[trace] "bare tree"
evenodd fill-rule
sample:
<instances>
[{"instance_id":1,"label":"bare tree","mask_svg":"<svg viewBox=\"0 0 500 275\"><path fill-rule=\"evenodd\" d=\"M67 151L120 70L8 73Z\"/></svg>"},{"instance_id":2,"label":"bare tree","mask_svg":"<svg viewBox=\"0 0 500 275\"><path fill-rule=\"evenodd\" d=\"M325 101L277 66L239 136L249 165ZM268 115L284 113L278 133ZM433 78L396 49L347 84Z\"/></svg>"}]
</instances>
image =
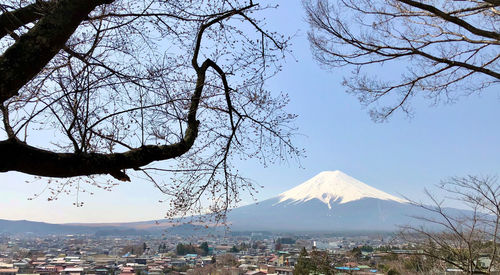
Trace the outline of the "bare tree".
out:
<instances>
[{"instance_id":1,"label":"bare tree","mask_svg":"<svg viewBox=\"0 0 500 275\"><path fill-rule=\"evenodd\" d=\"M495 177L481 177L469 176L461 178L452 178L442 183L439 187L449 194L449 199L460 201L467 206L467 210L461 211L444 207L444 202L427 192L433 203L432 205L418 203L414 204L428 211L429 215L422 217L415 217L421 222L422 226L404 226L400 236L402 238L417 249L418 253L414 254L433 258L438 260L437 264L443 263L449 267L459 268L469 275L478 272L485 274L489 274L500 267L499 261L500 191L500 186Z\"/></svg>"},{"instance_id":2,"label":"bare tree","mask_svg":"<svg viewBox=\"0 0 500 275\"><path fill-rule=\"evenodd\" d=\"M224 210L238 199L240 188L252 190L253 185L236 171L232 164L235 159L259 158L263 163L301 155L301 151L293 146L290 139L295 130L290 123L296 117L283 111L287 101L286 95L273 95L264 88L264 81L280 69L279 61L286 52L288 40L281 35L265 30L261 21L253 16L263 9L272 8L248 1L228 0L201 1L119 0L7 0L0 3L0 107L2 114L4 140L0 141L0 172L15 171L43 177L51 177L55 187L50 187L53 196L69 190L81 190L81 180L59 180L76 177L107 189L116 183L99 183L94 176L107 174L121 181L130 181L129 173L151 180L162 192L175 196L171 202L174 209L184 212L192 209L204 195L210 195L211 210L217 212ZM176 174L175 181L164 181L165 171Z\"/></svg>"},{"instance_id":3,"label":"bare tree","mask_svg":"<svg viewBox=\"0 0 500 275\"><path fill-rule=\"evenodd\" d=\"M498 85L500 78L500 23L500 0L433 1L397 0L343 0L335 1L303 0L311 28L309 38L315 58L327 68L339 67L349 65L354 68L351 77L345 79L344 84L349 92L357 95L360 101L367 105L379 101L384 107L371 109L370 114L374 120L384 120L398 109L410 113L410 100L417 95L423 95L437 103L441 101L453 102L461 96L479 92L492 85Z\"/></svg>"}]
</instances>

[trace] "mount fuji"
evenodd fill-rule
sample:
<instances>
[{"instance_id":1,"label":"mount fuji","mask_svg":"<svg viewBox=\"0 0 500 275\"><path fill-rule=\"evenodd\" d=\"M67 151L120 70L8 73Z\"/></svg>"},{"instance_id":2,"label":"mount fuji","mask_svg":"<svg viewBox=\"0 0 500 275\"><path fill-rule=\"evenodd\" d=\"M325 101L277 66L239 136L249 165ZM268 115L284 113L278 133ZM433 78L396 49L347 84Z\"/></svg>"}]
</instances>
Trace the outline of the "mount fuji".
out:
<instances>
[{"instance_id":1,"label":"mount fuji","mask_svg":"<svg viewBox=\"0 0 500 275\"><path fill-rule=\"evenodd\" d=\"M401 203L407 203L407 201L391 195L374 188L356 179L349 176L342 172L337 170L338 171L328 171L320 173L311 179L279 195L279 203L290 201L294 203L303 203L315 199L317 199L327 204L329 209L332 209L331 204L334 203L342 204L366 198L373 198L383 200L389 200Z\"/></svg>"},{"instance_id":2,"label":"mount fuji","mask_svg":"<svg viewBox=\"0 0 500 275\"><path fill-rule=\"evenodd\" d=\"M354 230L363 231L384 230L396 230L398 225L410 224L416 222L412 216L424 216L429 213L411 204L406 200L386 193L368 185L340 171L328 171L320 173L309 180L287 191L280 194L276 197L253 204L233 209L227 216L233 230L311 231L337 231Z\"/></svg>"}]
</instances>

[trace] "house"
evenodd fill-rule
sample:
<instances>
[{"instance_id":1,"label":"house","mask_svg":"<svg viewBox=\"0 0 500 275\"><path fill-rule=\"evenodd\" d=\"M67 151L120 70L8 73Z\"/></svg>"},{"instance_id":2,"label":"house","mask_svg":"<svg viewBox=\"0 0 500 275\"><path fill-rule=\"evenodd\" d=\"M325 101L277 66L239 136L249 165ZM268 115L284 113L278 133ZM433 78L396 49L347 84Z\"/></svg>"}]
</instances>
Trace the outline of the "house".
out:
<instances>
[{"instance_id":1,"label":"house","mask_svg":"<svg viewBox=\"0 0 500 275\"><path fill-rule=\"evenodd\" d=\"M268 274L288 275L293 275L293 269L291 268L283 267L279 267L269 266L268 269Z\"/></svg>"},{"instance_id":2,"label":"house","mask_svg":"<svg viewBox=\"0 0 500 275\"><path fill-rule=\"evenodd\" d=\"M120 275L135 275L135 271L133 267L127 266L121 269Z\"/></svg>"},{"instance_id":3,"label":"house","mask_svg":"<svg viewBox=\"0 0 500 275\"><path fill-rule=\"evenodd\" d=\"M247 275L267 275L267 273L263 271L247 271L247 272L243 274Z\"/></svg>"},{"instance_id":4,"label":"house","mask_svg":"<svg viewBox=\"0 0 500 275\"><path fill-rule=\"evenodd\" d=\"M64 269L62 274L65 275L83 275L84 273L84 268L78 267L69 267Z\"/></svg>"},{"instance_id":5,"label":"house","mask_svg":"<svg viewBox=\"0 0 500 275\"><path fill-rule=\"evenodd\" d=\"M16 275L17 271L18 273L18 268L3 268L1 269L0 270L0 275Z\"/></svg>"}]
</instances>

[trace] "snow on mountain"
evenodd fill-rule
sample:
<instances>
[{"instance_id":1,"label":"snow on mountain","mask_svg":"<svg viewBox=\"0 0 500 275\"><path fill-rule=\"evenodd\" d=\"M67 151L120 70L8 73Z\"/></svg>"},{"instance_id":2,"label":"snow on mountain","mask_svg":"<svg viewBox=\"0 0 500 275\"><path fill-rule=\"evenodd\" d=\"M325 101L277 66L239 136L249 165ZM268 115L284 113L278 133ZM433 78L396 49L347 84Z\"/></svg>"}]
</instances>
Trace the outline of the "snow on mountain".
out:
<instances>
[{"instance_id":1,"label":"snow on mountain","mask_svg":"<svg viewBox=\"0 0 500 275\"><path fill-rule=\"evenodd\" d=\"M309 180L279 195L279 203L282 203L286 201L291 201L291 203L300 203L312 200L317 199L328 205L331 210L331 201L340 204L355 201L365 198L373 198L383 200L393 201L401 203L407 203L407 201L374 188L338 170L336 171L328 171L322 172Z\"/></svg>"}]
</instances>

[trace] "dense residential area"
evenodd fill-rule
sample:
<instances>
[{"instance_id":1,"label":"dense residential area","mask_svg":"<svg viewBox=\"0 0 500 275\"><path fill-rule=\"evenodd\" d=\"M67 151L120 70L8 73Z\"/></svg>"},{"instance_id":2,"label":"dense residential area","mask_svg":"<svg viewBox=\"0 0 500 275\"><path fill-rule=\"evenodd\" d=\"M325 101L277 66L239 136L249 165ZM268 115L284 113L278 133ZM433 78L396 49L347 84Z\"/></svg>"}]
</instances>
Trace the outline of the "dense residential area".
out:
<instances>
[{"instance_id":1,"label":"dense residential area","mask_svg":"<svg viewBox=\"0 0 500 275\"><path fill-rule=\"evenodd\" d=\"M441 266L431 260L416 255L418 250L401 249L405 244L397 243L386 234L365 236L335 236L331 234L295 235L291 234L285 235L262 232L256 233L234 233L218 236L175 236L163 237L150 236L116 237L112 236L98 237L88 235L34 236L11 236L3 235L0 239L0 275L36 274L51 275L81 275L85 274L106 275L110 274L123 275L202 274L258 275L269 274L407 274L426 271L435 274L461 274L458 269L448 268L443 262ZM483 259L482 265L488 264L488 259Z\"/></svg>"}]
</instances>

